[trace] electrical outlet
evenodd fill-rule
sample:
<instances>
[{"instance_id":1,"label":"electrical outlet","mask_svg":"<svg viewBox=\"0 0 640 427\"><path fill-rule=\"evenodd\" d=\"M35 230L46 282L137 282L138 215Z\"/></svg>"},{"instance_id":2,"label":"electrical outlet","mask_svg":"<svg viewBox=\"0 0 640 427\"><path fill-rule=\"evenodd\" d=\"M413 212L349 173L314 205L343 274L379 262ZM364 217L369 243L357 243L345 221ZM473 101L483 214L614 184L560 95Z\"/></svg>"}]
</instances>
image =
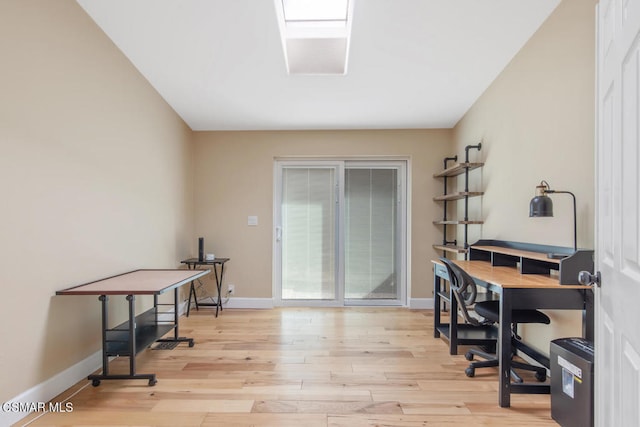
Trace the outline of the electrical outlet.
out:
<instances>
[{"instance_id":1,"label":"electrical outlet","mask_svg":"<svg viewBox=\"0 0 640 427\"><path fill-rule=\"evenodd\" d=\"M227 290L228 288L228 294L234 294L235 289L235 285L233 284L228 284Z\"/></svg>"}]
</instances>

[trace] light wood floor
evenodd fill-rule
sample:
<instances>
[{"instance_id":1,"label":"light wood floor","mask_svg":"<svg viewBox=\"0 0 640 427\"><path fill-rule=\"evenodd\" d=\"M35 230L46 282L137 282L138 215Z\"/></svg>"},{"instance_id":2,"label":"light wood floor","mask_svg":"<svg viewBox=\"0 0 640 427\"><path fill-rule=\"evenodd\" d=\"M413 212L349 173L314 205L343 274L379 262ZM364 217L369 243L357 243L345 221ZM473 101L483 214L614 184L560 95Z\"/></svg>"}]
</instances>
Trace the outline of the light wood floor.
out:
<instances>
[{"instance_id":1,"label":"light wood floor","mask_svg":"<svg viewBox=\"0 0 640 427\"><path fill-rule=\"evenodd\" d=\"M432 337L432 310L417 311L399 308L342 308L338 309L281 308L270 310L226 310L216 319L209 308L181 318L180 335L196 338L193 349L183 344L172 350L147 350L137 357L138 373L157 373L158 384L150 388L145 380L105 381L97 388L85 379L53 400L59 402L75 393L69 400L73 405L73 412L48 413L34 420L35 415L25 418L18 426L33 420L30 426L114 425L199 426L284 426L307 427L323 426L344 427L373 426L558 426L550 417L550 395L512 395L512 408L499 408L497 401L497 369L491 368L479 369L475 378L467 378L464 373L467 362L463 355L449 356L445 342ZM112 373L128 368L128 359L122 358L112 362Z\"/></svg>"}]
</instances>

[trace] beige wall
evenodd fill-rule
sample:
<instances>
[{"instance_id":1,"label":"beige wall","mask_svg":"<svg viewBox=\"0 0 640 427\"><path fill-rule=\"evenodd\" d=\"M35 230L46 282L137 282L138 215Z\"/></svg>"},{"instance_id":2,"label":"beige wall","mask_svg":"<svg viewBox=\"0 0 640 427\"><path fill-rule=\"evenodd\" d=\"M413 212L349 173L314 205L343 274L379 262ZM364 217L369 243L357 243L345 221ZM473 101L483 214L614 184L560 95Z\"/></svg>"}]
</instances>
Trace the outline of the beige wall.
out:
<instances>
[{"instance_id":1,"label":"beige wall","mask_svg":"<svg viewBox=\"0 0 640 427\"><path fill-rule=\"evenodd\" d=\"M441 206L430 199L443 190L431 174L442 168L442 158L482 139L484 147L478 157L487 163L474 184L486 189L486 195L475 207L487 223L474 236L564 245L570 245L570 204L560 196L554 197L557 215L554 219L528 219L527 205L539 180L546 179L556 188L574 191L578 197L580 246L593 247L593 39L593 1L566 0L453 130L294 132L191 132L73 0L5 0L0 3L0 150L0 184L3 206L0 224L3 296L0 305L4 352L0 351L0 401L5 401L99 351L99 306L96 297L55 297L56 290L134 268L175 267L179 259L196 253L196 237L204 236L208 252L231 257L226 283L235 283L237 297L270 298L272 273L273 160L280 156L319 156L398 155L411 156L411 233L412 298L432 298L432 274L429 260L437 255L430 245L441 240L441 231L431 221L441 216ZM565 323L575 329L576 321L554 315L554 333ZM258 215L258 227L247 227L247 215Z\"/></svg>"},{"instance_id":2,"label":"beige wall","mask_svg":"<svg viewBox=\"0 0 640 427\"><path fill-rule=\"evenodd\" d=\"M577 199L578 227L578 247L594 248L594 164L595 0L563 0L554 12L456 126L453 134L458 153L462 154L465 145L483 141L483 151L472 156L471 160L485 160L485 168L474 173L474 184L486 191L482 200L472 203L472 216L484 217L485 225L473 229L471 241L480 237L565 246L573 245L573 218L571 196L561 194L553 196L555 218L528 218L528 206L536 185L544 178L554 189L573 191ZM540 346L549 346L543 341L551 336L565 336L581 333L574 313L554 312L553 327L539 328Z\"/></svg>"},{"instance_id":3,"label":"beige wall","mask_svg":"<svg viewBox=\"0 0 640 427\"><path fill-rule=\"evenodd\" d=\"M2 293L0 309L3 348L0 352L0 399L3 403L100 350L100 307L96 297L54 297L57 290L134 268L176 267L179 259L190 254L193 196L187 191L191 180L191 131L73 0L3 0L0 4L0 193L2 197L0 267Z\"/></svg>"},{"instance_id":4,"label":"beige wall","mask_svg":"<svg viewBox=\"0 0 640 427\"><path fill-rule=\"evenodd\" d=\"M401 131L307 131L275 132L196 132L195 137L195 234L205 238L206 251L230 258L225 280L236 285L235 296L250 298L272 298L272 263L274 158L284 156L411 156L412 206L411 260L412 268L410 298L432 298L432 276L430 260L436 255L431 245L441 240L441 231L431 223L433 219L441 217L441 206L430 199L442 191L440 185L432 176L434 171L442 167L442 159L450 150L450 130L405 130ZM256 215L260 218L258 227L247 227L248 215Z\"/></svg>"}]
</instances>

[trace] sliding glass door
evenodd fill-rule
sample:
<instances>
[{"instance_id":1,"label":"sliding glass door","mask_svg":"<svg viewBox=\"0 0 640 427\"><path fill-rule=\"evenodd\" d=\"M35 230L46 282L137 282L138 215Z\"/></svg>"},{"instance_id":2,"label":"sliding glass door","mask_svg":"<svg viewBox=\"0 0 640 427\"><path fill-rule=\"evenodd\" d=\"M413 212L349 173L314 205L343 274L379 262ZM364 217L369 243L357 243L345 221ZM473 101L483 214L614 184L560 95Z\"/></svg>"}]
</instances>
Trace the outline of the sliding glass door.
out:
<instances>
[{"instance_id":1,"label":"sliding glass door","mask_svg":"<svg viewBox=\"0 0 640 427\"><path fill-rule=\"evenodd\" d=\"M406 202L405 191L406 161L276 161L275 201L274 292L276 304L287 305L332 305L380 304L399 305L404 303L406 283Z\"/></svg>"}]
</instances>

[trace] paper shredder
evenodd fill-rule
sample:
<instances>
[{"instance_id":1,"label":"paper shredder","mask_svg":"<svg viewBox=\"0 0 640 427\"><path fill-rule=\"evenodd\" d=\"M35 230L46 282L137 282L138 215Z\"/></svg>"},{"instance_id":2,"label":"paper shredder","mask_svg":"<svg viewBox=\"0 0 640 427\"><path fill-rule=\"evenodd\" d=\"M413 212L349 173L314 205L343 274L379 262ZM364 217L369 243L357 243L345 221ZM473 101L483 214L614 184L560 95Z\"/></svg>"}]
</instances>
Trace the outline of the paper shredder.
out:
<instances>
[{"instance_id":1,"label":"paper shredder","mask_svg":"<svg viewBox=\"0 0 640 427\"><path fill-rule=\"evenodd\" d=\"M586 427L594 425L594 348L593 343L582 338L562 338L551 341L550 345L551 399L551 414L553 419L563 427Z\"/></svg>"}]
</instances>

